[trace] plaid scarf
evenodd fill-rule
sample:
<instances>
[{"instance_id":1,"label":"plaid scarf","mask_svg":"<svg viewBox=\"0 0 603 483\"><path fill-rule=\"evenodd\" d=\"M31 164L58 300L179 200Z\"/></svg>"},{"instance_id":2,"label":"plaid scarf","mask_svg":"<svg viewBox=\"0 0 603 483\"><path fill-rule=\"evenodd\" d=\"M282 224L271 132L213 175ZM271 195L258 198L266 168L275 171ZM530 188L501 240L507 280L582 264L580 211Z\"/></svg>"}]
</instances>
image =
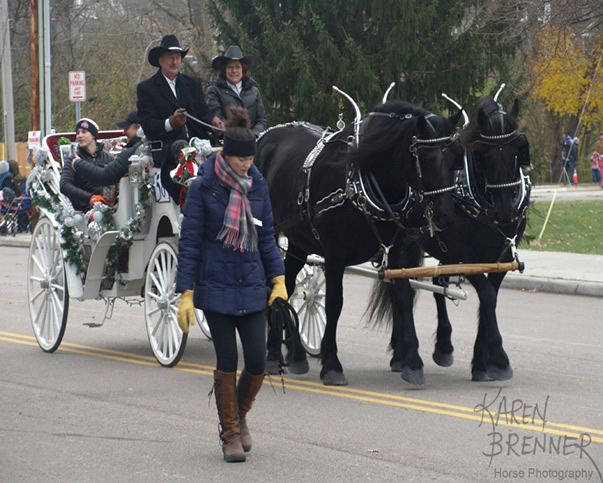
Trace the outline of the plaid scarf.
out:
<instances>
[{"instance_id":1,"label":"plaid scarf","mask_svg":"<svg viewBox=\"0 0 603 483\"><path fill-rule=\"evenodd\" d=\"M214 171L218 178L227 186L231 188L230 193L229 201L225 211L223 226L216 239L223 241L224 245L240 251L253 251L257 250L257 235L254 224L249 201L247 197L247 192L251 189L252 181L251 177L241 177L236 174L224 159L221 153L218 153L214 165Z\"/></svg>"}]
</instances>

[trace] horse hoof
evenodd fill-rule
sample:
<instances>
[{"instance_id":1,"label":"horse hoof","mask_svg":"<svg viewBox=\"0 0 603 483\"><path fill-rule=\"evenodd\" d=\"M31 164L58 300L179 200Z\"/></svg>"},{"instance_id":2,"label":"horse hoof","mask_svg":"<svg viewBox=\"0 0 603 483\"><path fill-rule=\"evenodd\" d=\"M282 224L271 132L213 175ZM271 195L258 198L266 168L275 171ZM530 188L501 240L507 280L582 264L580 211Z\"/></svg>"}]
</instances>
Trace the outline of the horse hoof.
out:
<instances>
[{"instance_id":1,"label":"horse hoof","mask_svg":"<svg viewBox=\"0 0 603 483\"><path fill-rule=\"evenodd\" d=\"M290 373L299 375L309 373L309 364L307 360L308 359L304 359L300 361L292 361L287 364L287 368Z\"/></svg>"},{"instance_id":2,"label":"horse hoof","mask_svg":"<svg viewBox=\"0 0 603 483\"><path fill-rule=\"evenodd\" d=\"M390 363L390 367L392 372L402 372L404 368L404 366L403 362L399 361L393 361L391 362Z\"/></svg>"},{"instance_id":3,"label":"horse hoof","mask_svg":"<svg viewBox=\"0 0 603 483\"><path fill-rule=\"evenodd\" d=\"M333 370L328 370L321 378L324 385L339 386L348 385L348 381L342 372L337 372Z\"/></svg>"},{"instance_id":4,"label":"horse hoof","mask_svg":"<svg viewBox=\"0 0 603 483\"><path fill-rule=\"evenodd\" d=\"M267 360L266 363L266 373L272 375L278 375L282 372L281 371L279 367L279 363L276 361L271 360ZM286 368L283 367L283 373L287 372Z\"/></svg>"},{"instance_id":5,"label":"horse hoof","mask_svg":"<svg viewBox=\"0 0 603 483\"><path fill-rule=\"evenodd\" d=\"M486 371L472 371L472 381L481 382L483 382L492 381L492 380Z\"/></svg>"},{"instance_id":6,"label":"horse hoof","mask_svg":"<svg viewBox=\"0 0 603 483\"><path fill-rule=\"evenodd\" d=\"M423 385L425 381L424 373L422 368L418 369L410 369L407 367L401 371L401 378L407 382L414 385Z\"/></svg>"},{"instance_id":7,"label":"horse hoof","mask_svg":"<svg viewBox=\"0 0 603 483\"><path fill-rule=\"evenodd\" d=\"M491 380L502 381L510 380L513 376L513 371L510 365L503 368L498 367L493 365L489 366L487 371L488 375L491 379Z\"/></svg>"},{"instance_id":8,"label":"horse hoof","mask_svg":"<svg viewBox=\"0 0 603 483\"><path fill-rule=\"evenodd\" d=\"M454 360L453 353L444 353L440 351L440 350L436 348L432 356L435 363L439 366L444 367L448 367L452 365Z\"/></svg>"}]
</instances>

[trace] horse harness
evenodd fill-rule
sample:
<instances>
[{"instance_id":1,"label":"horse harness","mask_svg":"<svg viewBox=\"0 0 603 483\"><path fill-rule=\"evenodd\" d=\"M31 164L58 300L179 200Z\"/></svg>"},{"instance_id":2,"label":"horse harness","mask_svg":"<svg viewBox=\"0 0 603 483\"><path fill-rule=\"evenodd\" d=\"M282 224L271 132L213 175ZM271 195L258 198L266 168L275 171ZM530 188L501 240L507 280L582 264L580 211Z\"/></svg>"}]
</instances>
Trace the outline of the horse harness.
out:
<instances>
[{"instance_id":1,"label":"horse harness","mask_svg":"<svg viewBox=\"0 0 603 483\"><path fill-rule=\"evenodd\" d=\"M345 186L337 189L314 203L311 202L310 183L312 169L316 160L327 145L339 142L345 142L349 149L355 147L354 136L349 136L346 140L341 137L342 129L335 131L328 128L322 130L321 137L305 159L302 169L305 176L305 186L298 194L297 203L301 210L300 214L282 222L276 227L276 231L281 231L301 221L309 222L314 238L320 242L320 236L312 222L314 216L341 206L348 201L365 216L368 224L378 240L382 254L382 264L387 263L387 254L401 230L409 231L401 221L408 218L412 210L412 204L422 204L425 198L456 190L456 185L430 191L424 189L419 156L421 148L439 148L457 140L457 134L433 139L423 139L413 136L409 149L415 161L419 182L419 189L415 192L409 185L402 199L392 205L386 199L373 173L348 164L346 168ZM375 222L394 222L398 228L389 246L383 243ZM412 229L422 235L427 229L432 234L433 203L429 202L425 208L425 216L428 221L428 226ZM418 117L411 114L401 115L394 113L371 112L366 116L381 116L400 121L405 121ZM318 126L296 122L283 125L293 125L316 131ZM425 116L429 125L435 130L429 121L433 114L429 114Z\"/></svg>"},{"instance_id":2,"label":"horse harness","mask_svg":"<svg viewBox=\"0 0 603 483\"><path fill-rule=\"evenodd\" d=\"M471 153L465 153L464 168L458 179L456 192L453 198L459 207L470 217L489 226L495 231L499 232L505 240L505 247L500 255L499 261L507 249L511 248L514 260L517 256L515 243L521 222L527 217L527 213L532 185L529 176L524 176L520 166L517 166L517 158L515 161L514 172L519 172L516 180L504 183L492 184L486 180L483 190L514 189L519 188L519 195L514 205L514 214L509 224L515 224L513 230L514 236L509 237L503 232L498 223L494 218L491 208L486 206L487 202L482 194L472 181L475 170L475 161ZM474 142L496 147L501 154L505 146L523 135L514 130L509 133L491 136L480 133L480 139ZM500 129L504 132L504 112L500 107L489 114L500 114L495 118L500 119ZM492 120L490 118L490 124L494 127Z\"/></svg>"}]
</instances>

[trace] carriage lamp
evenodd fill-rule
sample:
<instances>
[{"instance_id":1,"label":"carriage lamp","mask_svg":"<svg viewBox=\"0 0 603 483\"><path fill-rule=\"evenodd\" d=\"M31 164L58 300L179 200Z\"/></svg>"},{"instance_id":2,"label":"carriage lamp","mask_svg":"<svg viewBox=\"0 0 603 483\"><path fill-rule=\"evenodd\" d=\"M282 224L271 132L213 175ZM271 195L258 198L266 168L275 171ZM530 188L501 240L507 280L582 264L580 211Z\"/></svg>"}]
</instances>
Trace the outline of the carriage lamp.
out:
<instances>
[{"instance_id":1,"label":"carriage lamp","mask_svg":"<svg viewBox=\"0 0 603 483\"><path fill-rule=\"evenodd\" d=\"M143 173L144 169L143 164L143 157L139 156L136 154L130 157L129 172L129 183L134 187L140 187L143 181Z\"/></svg>"}]
</instances>

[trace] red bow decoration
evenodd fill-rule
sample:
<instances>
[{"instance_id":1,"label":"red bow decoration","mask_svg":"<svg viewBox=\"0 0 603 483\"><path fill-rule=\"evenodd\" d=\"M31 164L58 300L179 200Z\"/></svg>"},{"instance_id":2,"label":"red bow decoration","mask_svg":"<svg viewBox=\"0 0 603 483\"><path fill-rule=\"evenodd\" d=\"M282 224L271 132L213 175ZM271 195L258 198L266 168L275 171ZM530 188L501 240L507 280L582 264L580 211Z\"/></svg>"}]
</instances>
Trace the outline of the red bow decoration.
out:
<instances>
[{"instance_id":1,"label":"red bow decoration","mask_svg":"<svg viewBox=\"0 0 603 483\"><path fill-rule=\"evenodd\" d=\"M185 168L186 168L186 173L191 174L189 175L194 175L194 162L190 160L182 162L181 162L178 168L175 176L181 178L184 172Z\"/></svg>"}]
</instances>

